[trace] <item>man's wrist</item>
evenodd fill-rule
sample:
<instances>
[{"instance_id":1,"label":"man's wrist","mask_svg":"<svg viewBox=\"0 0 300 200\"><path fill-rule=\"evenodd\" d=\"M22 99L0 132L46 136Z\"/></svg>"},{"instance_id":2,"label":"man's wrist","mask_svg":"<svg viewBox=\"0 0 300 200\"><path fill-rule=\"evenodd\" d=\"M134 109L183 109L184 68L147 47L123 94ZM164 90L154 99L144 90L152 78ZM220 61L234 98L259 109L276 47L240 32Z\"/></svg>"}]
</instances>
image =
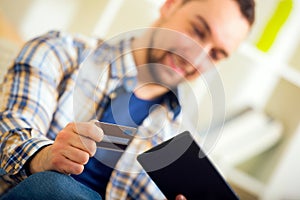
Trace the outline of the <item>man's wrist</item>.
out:
<instances>
[{"instance_id":1,"label":"man's wrist","mask_svg":"<svg viewBox=\"0 0 300 200\"><path fill-rule=\"evenodd\" d=\"M25 164L25 172L30 175L35 173L40 172L44 170L42 166L43 162L41 159L43 159L44 156L43 153L50 145L46 145L48 146L44 146L34 153L28 160Z\"/></svg>"}]
</instances>

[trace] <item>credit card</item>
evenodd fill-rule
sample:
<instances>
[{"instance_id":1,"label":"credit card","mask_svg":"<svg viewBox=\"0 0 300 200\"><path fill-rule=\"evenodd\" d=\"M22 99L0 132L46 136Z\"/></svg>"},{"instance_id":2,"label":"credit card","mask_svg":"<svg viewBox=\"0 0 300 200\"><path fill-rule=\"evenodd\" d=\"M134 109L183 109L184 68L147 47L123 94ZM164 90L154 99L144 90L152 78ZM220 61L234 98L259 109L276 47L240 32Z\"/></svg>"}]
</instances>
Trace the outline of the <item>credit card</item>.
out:
<instances>
[{"instance_id":1,"label":"credit card","mask_svg":"<svg viewBox=\"0 0 300 200\"><path fill-rule=\"evenodd\" d=\"M137 129L132 127L125 126L114 124L97 121L97 122L94 123L103 130L104 134L104 136L101 142L97 142L97 147L116 151L124 151L127 147L133 138L136 133Z\"/></svg>"}]
</instances>

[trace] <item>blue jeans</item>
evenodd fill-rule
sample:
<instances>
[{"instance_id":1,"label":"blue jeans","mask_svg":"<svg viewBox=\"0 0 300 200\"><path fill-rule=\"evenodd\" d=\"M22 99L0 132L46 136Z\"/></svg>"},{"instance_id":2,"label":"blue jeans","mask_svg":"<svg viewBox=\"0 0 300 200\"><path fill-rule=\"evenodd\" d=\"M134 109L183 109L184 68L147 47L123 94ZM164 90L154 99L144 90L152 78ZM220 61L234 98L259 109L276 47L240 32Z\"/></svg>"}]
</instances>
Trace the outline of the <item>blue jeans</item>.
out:
<instances>
[{"instance_id":1,"label":"blue jeans","mask_svg":"<svg viewBox=\"0 0 300 200\"><path fill-rule=\"evenodd\" d=\"M47 171L45 172L37 173L30 176L13 188L0 198L0 200L28 199L32 200L51 199L59 200L82 199L89 199L102 200L101 196L96 192L72 178L71 176L65 175L57 172L51 171Z\"/></svg>"}]
</instances>

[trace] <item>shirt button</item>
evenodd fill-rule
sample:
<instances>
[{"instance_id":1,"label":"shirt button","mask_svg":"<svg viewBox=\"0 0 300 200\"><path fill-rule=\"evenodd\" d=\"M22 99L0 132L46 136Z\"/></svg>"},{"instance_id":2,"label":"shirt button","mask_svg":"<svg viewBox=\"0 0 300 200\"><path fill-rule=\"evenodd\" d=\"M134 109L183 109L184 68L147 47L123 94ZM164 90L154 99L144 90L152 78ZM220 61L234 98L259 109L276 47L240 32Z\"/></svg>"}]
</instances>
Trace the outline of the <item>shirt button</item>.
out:
<instances>
[{"instance_id":1,"label":"shirt button","mask_svg":"<svg viewBox=\"0 0 300 200\"><path fill-rule=\"evenodd\" d=\"M111 99L115 99L117 97L117 93L116 92L112 92L112 94L111 92L109 96L110 98Z\"/></svg>"}]
</instances>

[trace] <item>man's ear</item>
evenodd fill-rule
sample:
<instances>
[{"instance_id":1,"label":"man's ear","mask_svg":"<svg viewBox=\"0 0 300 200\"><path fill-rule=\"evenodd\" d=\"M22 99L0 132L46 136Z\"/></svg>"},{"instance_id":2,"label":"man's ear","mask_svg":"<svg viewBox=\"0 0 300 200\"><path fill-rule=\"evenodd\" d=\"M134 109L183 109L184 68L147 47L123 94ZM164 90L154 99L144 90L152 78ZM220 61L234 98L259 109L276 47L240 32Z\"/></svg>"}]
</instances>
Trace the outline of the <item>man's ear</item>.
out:
<instances>
[{"instance_id":1,"label":"man's ear","mask_svg":"<svg viewBox=\"0 0 300 200\"><path fill-rule=\"evenodd\" d=\"M183 0L166 0L165 2L160 9L160 18L166 18L170 16L183 2Z\"/></svg>"}]
</instances>

